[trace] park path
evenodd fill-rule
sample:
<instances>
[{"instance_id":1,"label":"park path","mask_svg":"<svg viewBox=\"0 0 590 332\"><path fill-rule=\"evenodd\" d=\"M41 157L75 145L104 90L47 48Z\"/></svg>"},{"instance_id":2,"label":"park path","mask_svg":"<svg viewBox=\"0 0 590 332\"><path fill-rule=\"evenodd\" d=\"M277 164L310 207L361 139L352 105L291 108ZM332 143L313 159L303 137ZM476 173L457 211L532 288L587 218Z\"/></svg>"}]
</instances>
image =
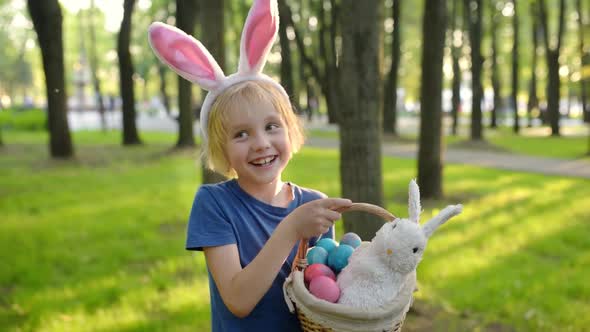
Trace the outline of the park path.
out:
<instances>
[{"instance_id":1,"label":"park path","mask_svg":"<svg viewBox=\"0 0 590 332\"><path fill-rule=\"evenodd\" d=\"M445 163L458 164L465 164L493 168L517 171L537 173L549 175L554 175L576 177L590 179L590 159L581 159L573 160L528 156L505 152L485 151L481 151L473 149L457 148L446 148L443 157ZM383 155L402 158L413 159L417 158L417 145L413 143L388 143L384 142L382 147ZM321 148L338 148L339 144L337 139L311 137L307 139L306 145Z\"/></svg>"},{"instance_id":2,"label":"park path","mask_svg":"<svg viewBox=\"0 0 590 332\"><path fill-rule=\"evenodd\" d=\"M447 147L443 155L444 163L474 165L484 167L543 174L576 177L590 179L590 159L563 159L528 156L506 152L484 150L472 148L460 148L451 146ZM177 123L164 114L149 116L144 112L139 112L137 119L137 125L140 130L173 132L177 131ZM95 130L100 128L100 120L97 112L68 112L69 124L73 130L81 130L88 129ZM394 142L383 141L383 155L402 158L415 159L417 155L417 147L416 143ZM339 148L339 141L333 138L309 137L306 142L307 146L323 148ZM326 119L320 119L307 124L305 128L329 131L336 131L335 126L326 125ZM111 129L120 128L121 121L119 112L109 113L107 121ZM417 131L417 121L407 120L399 125L405 134ZM198 134L199 126L195 121L194 131L196 136Z\"/></svg>"}]
</instances>

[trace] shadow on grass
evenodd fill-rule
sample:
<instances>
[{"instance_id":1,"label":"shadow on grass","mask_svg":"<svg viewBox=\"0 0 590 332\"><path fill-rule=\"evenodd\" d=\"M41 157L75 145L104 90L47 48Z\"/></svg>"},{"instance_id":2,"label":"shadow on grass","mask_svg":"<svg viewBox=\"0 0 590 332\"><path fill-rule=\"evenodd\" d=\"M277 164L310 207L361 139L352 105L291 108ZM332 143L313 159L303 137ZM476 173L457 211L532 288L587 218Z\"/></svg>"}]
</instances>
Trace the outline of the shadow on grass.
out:
<instances>
[{"instance_id":1,"label":"shadow on grass","mask_svg":"<svg viewBox=\"0 0 590 332\"><path fill-rule=\"evenodd\" d=\"M467 315L474 313L483 314L485 318L498 317L511 322L518 330L543 331L563 330L582 331L590 325L590 318L586 314L590 309L590 305L587 301L590 296L590 292L584 275L580 274L579 266L588 265L588 243L580 239L590 236L588 225L576 224L544 237L528 242L512 254L496 257L484 268L475 268L463 275L438 280L436 288L441 292L440 296L455 304L456 308ZM561 252L554 252L555 243L568 242ZM547 316L553 316L550 323Z\"/></svg>"}]
</instances>

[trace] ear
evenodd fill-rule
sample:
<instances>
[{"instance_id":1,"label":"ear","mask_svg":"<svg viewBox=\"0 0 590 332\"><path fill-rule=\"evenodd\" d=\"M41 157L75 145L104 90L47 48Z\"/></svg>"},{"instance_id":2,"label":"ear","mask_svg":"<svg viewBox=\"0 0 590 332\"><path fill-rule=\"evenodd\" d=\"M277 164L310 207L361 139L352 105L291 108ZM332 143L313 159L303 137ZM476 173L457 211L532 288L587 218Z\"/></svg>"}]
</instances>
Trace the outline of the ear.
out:
<instances>
[{"instance_id":1,"label":"ear","mask_svg":"<svg viewBox=\"0 0 590 332\"><path fill-rule=\"evenodd\" d=\"M240 56L238 72L245 75L256 74L261 72L266 62L268 54L276 38L279 24L279 18L277 0L255 0L250 10L242 33L240 49Z\"/></svg>"},{"instance_id":2,"label":"ear","mask_svg":"<svg viewBox=\"0 0 590 332\"><path fill-rule=\"evenodd\" d=\"M463 208L461 204L456 205L450 205L443 209L439 214L423 225L422 229L425 236L429 238L439 226L443 224L451 218L461 213Z\"/></svg>"},{"instance_id":3,"label":"ear","mask_svg":"<svg viewBox=\"0 0 590 332\"><path fill-rule=\"evenodd\" d=\"M149 42L153 50L159 59L177 73L184 78L199 85L206 90L214 90L225 76L223 72L217 63L205 47L196 39L181 30L169 25L158 22L150 24L148 35Z\"/></svg>"},{"instance_id":4,"label":"ear","mask_svg":"<svg viewBox=\"0 0 590 332\"><path fill-rule=\"evenodd\" d=\"M408 207L409 219L414 222L419 223L419 219L421 211L420 196L419 187L414 179L410 181L409 188L409 196Z\"/></svg>"}]
</instances>

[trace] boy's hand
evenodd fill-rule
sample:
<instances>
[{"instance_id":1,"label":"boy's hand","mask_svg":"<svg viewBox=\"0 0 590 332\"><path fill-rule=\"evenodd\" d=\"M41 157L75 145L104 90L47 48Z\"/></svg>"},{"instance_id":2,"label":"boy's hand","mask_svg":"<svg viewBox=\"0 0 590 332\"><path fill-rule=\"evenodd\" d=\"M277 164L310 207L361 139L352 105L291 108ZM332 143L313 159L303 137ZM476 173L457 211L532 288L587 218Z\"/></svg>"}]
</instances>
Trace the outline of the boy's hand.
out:
<instances>
[{"instance_id":1,"label":"boy's hand","mask_svg":"<svg viewBox=\"0 0 590 332\"><path fill-rule=\"evenodd\" d=\"M318 236L327 232L337 219L341 219L341 213L334 210L345 207L349 207L352 203L350 199L336 198L324 198L309 202L300 206L288 215L286 219L294 231L298 238L302 238L307 239Z\"/></svg>"}]
</instances>

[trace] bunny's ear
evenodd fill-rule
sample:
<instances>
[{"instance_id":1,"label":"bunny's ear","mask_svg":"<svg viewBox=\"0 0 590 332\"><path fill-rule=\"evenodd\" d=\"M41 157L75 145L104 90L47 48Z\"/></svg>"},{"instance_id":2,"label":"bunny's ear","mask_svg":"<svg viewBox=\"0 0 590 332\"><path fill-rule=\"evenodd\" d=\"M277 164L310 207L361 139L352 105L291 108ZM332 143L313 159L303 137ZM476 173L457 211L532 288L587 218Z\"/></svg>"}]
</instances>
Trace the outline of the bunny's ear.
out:
<instances>
[{"instance_id":1,"label":"bunny's ear","mask_svg":"<svg viewBox=\"0 0 590 332\"><path fill-rule=\"evenodd\" d=\"M463 208L464 207L460 204L456 205L450 205L445 208L436 216L423 225L422 229L425 236L429 238L439 226L443 224L451 218L461 213Z\"/></svg>"},{"instance_id":2,"label":"bunny's ear","mask_svg":"<svg viewBox=\"0 0 590 332\"><path fill-rule=\"evenodd\" d=\"M420 196L419 188L414 178L409 185L409 198L408 205L409 219L415 223L419 223L419 219L421 211Z\"/></svg>"},{"instance_id":3,"label":"bunny's ear","mask_svg":"<svg viewBox=\"0 0 590 332\"><path fill-rule=\"evenodd\" d=\"M277 0L255 0L249 12L242 34L240 49L240 56L238 72L245 75L256 74L261 72L266 62L268 54L276 38L279 24L279 18Z\"/></svg>"},{"instance_id":4,"label":"bunny's ear","mask_svg":"<svg viewBox=\"0 0 590 332\"><path fill-rule=\"evenodd\" d=\"M206 90L214 90L225 76L223 72L217 63L205 47L196 39L181 30L169 25L159 22L155 22L150 25L148 34L150 45L159 59L177 73L184 78L199 85Z\"/></svg>"}]
</instances>

